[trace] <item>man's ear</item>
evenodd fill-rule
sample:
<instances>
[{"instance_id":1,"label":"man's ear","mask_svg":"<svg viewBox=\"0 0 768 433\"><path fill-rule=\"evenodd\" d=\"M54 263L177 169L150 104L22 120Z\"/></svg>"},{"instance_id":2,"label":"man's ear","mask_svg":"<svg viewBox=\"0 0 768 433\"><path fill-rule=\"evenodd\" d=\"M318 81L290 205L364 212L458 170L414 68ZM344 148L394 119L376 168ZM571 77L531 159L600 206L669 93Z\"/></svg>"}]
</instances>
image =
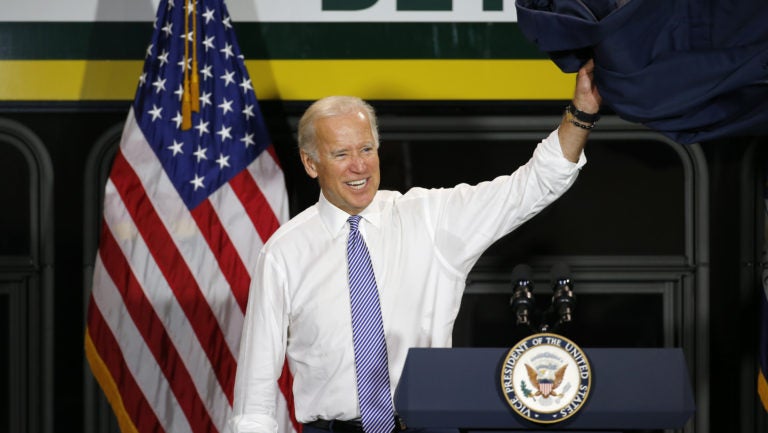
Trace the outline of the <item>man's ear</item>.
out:
<instances>
[{"instance_id":1,"label":"man's ear","mask_svg":"<svg viewBox=\"0 0 768 433\"><path fill-rule=\"evenodd\" d=\"M308 153L301 149L300 153L301 159L305 169L306 173L312 178L317 178L316 162L314 160Z\"/></svg>"}]
</instances>

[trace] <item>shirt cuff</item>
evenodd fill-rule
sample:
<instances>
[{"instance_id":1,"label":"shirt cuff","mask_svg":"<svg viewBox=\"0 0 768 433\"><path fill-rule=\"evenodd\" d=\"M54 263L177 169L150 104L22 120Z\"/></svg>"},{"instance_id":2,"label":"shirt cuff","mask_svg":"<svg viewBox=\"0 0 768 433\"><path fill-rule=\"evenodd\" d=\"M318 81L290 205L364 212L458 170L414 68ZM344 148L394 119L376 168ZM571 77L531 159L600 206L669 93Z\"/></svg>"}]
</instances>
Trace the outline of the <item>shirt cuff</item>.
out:
<instances>
[{"instance_id":1,"label":"shirt cuff","mask_svg":"<svg viewBox=\"0 0 768 433\"><path fill-rule=\"evenodd\" d=\"M547 159L560 160L564 163L571 166L572 170L579 170L586 164L587 160L583 149L580 154L578 162L574 163L567 159L564 155L559 140L558 129L554 129L542 143L542 151Z\"/></svg>"}]
</instances>

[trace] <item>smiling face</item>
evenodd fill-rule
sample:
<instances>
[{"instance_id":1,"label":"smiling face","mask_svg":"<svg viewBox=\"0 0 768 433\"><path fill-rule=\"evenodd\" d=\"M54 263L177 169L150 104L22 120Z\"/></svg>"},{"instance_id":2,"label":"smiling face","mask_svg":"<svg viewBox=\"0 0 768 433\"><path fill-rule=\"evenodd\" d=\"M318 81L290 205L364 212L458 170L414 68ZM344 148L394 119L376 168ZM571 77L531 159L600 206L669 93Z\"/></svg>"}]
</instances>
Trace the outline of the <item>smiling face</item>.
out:
<instances>
[{"instance_id":1,"label":"smiling face","mask_svg":"<svg viewBox=\"0 0 768 433\"><path fill-rule=\"evenodd\" d=\"M380 181L379 160L376 144L367 115L360 111L352 113L317 119L314 124L317 161L304 151L300 154L306 171L310 177L317 178L324 197L332 204L351 215L357 215L370 204L378 189Z\"/></svg>"}]
</instances>

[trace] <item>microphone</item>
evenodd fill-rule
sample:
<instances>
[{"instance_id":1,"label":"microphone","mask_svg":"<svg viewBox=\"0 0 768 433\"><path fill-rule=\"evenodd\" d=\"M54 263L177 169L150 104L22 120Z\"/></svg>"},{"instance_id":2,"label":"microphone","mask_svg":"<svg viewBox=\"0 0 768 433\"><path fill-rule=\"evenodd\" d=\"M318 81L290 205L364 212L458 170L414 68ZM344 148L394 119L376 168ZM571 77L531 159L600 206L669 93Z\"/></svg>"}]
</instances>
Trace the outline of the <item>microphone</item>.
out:
<instances>
[{"instance_id":1,"label":"microphone","mask_svg":"<svg viewBox=\"0 0 768 433\"><path fill-rule=\"evenodd\" d=\"M512 279L513 293L510 299L510 305L514 310L516 318L516 324L530 324L529 313L533 306L534 300L532 293L534 286L532 279L532 270L530 266L523 264L518 264L513 268L512 275Z\"/></svg>"},{"instance_id":2,"label":"microphone","mask_svg":"<svg viewBox=\"0 0 768 433\"><path fill-rule=\"evenodd\" d=\"M571 322L574 309L575 300L573 292L573 284L569 267L563 263L556 263L551 270L553 292L552 303L552 308L559 318L559 323L564 323Z\"/></svg>"}]
</instances>

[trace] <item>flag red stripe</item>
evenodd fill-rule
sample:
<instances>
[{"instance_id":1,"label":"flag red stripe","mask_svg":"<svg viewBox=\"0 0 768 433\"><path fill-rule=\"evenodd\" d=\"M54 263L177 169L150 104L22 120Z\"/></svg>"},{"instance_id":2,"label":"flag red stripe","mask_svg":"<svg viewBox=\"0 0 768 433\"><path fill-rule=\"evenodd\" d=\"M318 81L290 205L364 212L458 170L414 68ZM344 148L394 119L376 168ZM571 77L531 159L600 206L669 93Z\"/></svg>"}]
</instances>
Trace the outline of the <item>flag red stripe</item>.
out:
<instances>
[{"instance_id":1,"label":"flag red stripe","mask_svg":"<svg viewBox=\"0 0 768 433\"><path fill-rule=\"evenodd\" d=\"M99 355L109 371L115 384L118 388L123 405L127 413L137 430L141 432L164 432L163 428L141 390L129 370L123 358L121 350L111 330L95 304L93 296L89 299L88 318L88 329L90 336Z\"/></svg>"},{"instance_id":2,"label":"flag red stripe","mask_svg":"<svg viewBox=\"0 0 768 433\"><path fill-rule=\"evenodd\" d=\"M239 199L244 205L247 214L254 225L264 243L281 224L278 220L261 190L247 170L244 170L230 180L231 187Z\"/></svg>"},{"instance_id":3,"label":"flag red stripe","mask_svg":"<svg viewBox=\"0 0 768 433\"><path fill-rule=\"evenodd\" d=\"M218 325L217 320L187 265L155 210L134 170L126 160L122 152L117 152L110 177L133 219L156 263L167 281L207 355L230 405L233 401L233 393L236 362Z\"/></svg>"},{"instance_id":4,"label":"flag red stripe","mask_svg":"<svg viewBox=\"0 0 768 433\"><path fill-rule=\"evenodd\" d=\"M141 286L133 273L120 248L106 224L103 224L99 253L106 270L114 282L123 299L124 304L134 323L161 369L181 409L185 413L193 431L201 433L211 432L217 430L206 408L196 390L191 376L161 320L157 315L151 303L145 296Z\"/></svg>"},{"instance_id":5,"label":"flag red stripe","mask_svg":"<svg viewBox=\"0 0 768 433\"><path fill-rule=\"evenodd\" d=\"M246 311L248 293L250 282L250 276L231 240L209 200L205 200L190 213L196 221L197 225L210 248L214 252L222 272L229 284L232 292L242 312Z\"/></svg>"},{"instance_id":6,"label":"flag red stripe","mask_svg":"<svg viewBox=\"0 0 768 433\"><path fill-rule=\"evenodd\" d=\"M298 422L295 417L294 402L294 398L292 393L293 377L290 371L287 358L284 363L280 378L278 380L279 388L286 401L289 417L295 431L301 433L302 431L302 424Z\"/></svg>"}]
</instances>

